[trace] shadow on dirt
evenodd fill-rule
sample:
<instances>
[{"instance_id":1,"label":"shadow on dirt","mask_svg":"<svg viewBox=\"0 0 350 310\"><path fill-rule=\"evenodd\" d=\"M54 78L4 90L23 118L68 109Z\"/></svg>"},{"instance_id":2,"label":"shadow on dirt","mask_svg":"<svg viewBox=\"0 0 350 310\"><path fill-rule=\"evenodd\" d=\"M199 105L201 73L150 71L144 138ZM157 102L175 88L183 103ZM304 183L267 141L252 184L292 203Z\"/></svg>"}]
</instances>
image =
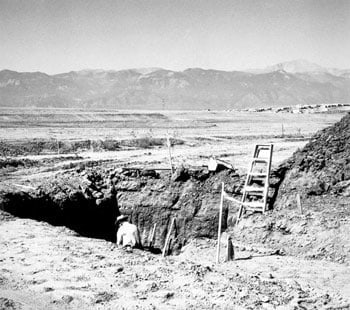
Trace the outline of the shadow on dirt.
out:
<instances>
[{"instance_id":1,"label":"shadow on dirt","mask_svg":"<svg viewBox=\"0 0 350 310\"><path fill-rule=\"evenodd\" d=\"M83 236L97 238L105 239L109 241L115 242L115 220L119 213L115 201L105 201L102 205L96 206L95 201L86 199L82 194L76 193L66 200L54 201L51 197L45 196L34 197L24 192L16 192L14 193L5 193L2 197L0 204L0 209L10 213L15 216L22 218L29 218L50 223L55 226L65 226L75 231Z\"/></svg>"}]
</instances>

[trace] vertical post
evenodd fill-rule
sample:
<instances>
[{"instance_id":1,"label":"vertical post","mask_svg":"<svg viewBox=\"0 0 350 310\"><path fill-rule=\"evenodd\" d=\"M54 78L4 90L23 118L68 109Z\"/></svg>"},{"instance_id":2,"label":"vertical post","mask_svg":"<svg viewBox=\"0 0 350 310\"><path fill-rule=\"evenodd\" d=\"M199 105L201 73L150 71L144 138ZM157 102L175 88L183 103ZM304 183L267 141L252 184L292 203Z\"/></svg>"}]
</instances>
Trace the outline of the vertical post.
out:
<instances>
[{"instance_id":1,"label":"vertical post","mask_svg":"<svg viewBox=\"0 0 350 310\"><path fill-rule=\"evenodd\" d=\"M152 248L153 246L153 242L156 228L157 224L158 223L155 223L152 230L149 242L149 247Z\"/></svg>"},{"instance_id":2,"label":"vertical post","mask_svg":"<svg viewBox=\"0 0 350 310\"><path fill-rule=\"evenodd\" d=\"M171 224L167 235L164 247L162 253L162 257L165 257L169 243L172 229L175 221L175 218L172 218Z\"/></svg>"},{"instance_id":3,"label":"vertical post","mask_svg":"<svg viewBox=\"0 0 350 310\"><path fill-rule=\"evenodd\" d=\"M228 236L227 241L227 250L226 261L230 261L234 260L234 248L232 242L231 236Z\"/></svg>"},{"instance_id":4,"label":"vertical post","mask_svg":"<svg viewBox=\"0 0 350 310\"><path fill-rule=\"evenodd\" d=\"M174 171L173 170L172 158L171 151L171 143L169 135L167 133L167 144L169 155L169 162L171 173L172 175Z\"/></svg>"},{"instance_id":5,"label":"vertical post","mask_svg":"<svg viewBox=\"0 0 350 310\"><path fill-rule=\"evenodd\" d=\"M93 152L94 152L93 143L92 139L91 141L90 139L90 151Z\"/></svg>"},{"instance_id":6,"label":"vertical post","mask_svg":"<svg viewBox=\"0 0 350 310\"><path fill-rule=\"evenodd\" d=\"M220 242L221 236L222 218L223 205L224 193L224 182L222 182L222 188L220 202L219 215L218 232L217 250L216 263L219 263L220 251Z\"/></svg>"},{"instance_id":7,"label":"vertical post","mask_svg":"<svg viewBox=\"0 0 350 310\"><path fill-rule=\"evenodd\" d=\"M298 208L300 212L300 214L303 214L303 211L301 201L300 195L298 192L296 197Z\"/></svg>"},{"instance_id":8,"label":"vertical post","mask_svg":"<svg viewBox=\"0 0 350 310\"><path fill-rule=\"evenodd\" d=\"M282 138L284 138L284 126L282 122L282 129L281 127L282 133Z\"/></svg>"}]
</instances>

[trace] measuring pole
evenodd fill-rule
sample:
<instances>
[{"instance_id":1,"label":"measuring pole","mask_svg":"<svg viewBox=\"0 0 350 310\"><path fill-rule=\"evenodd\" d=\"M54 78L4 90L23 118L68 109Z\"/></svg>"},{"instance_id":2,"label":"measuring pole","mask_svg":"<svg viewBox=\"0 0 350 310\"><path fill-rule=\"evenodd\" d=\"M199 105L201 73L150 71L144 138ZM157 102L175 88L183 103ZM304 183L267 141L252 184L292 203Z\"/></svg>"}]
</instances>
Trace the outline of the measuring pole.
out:
<instances>
[{"instance_id":1,"label":"measuring pole","mask_svg":"<svg viewBox=\"0 0 350 310\"><path fill-rule=\"evenodd\" d=\"M222 215L223 209L224 191L224 182L222 182L222 187L220 203L219 216L218 233L217 250L216 263L219 263L220 249L221 230L222 224Z\"/></svg>"},{"instance_id":2,"label":"measuring pole","mask_svg":"<svg viewBox=\"0 0 350 310\"><path fill-rule=\"evenodd\" d=\"M173 170L172 158L171 151L171 143L169 135L167 133L167 144L169 155L169 162L171 173L172 175L174 171Z\"/></svg>"}]
</instances>

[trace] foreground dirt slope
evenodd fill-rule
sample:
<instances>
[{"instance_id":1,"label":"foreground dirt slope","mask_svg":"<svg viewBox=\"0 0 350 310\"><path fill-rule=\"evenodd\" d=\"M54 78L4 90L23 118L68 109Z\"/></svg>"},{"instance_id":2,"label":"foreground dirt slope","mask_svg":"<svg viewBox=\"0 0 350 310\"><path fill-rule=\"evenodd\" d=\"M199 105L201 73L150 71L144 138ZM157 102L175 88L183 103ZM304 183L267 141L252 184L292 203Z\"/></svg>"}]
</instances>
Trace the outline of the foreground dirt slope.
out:
<instances>
[{"instance_id":1,"label":"foreground dirt slope","mask_svg":"<svg viewBox=\"0 0 350 310\"><path fill-rule=\"evenodd\" d=\"M54 227L46 223L25 219L18 219L1 213L0 228L0 262L0 309L7 309L245 309L348 309L350 294L348 279L350 275L349 269L343 265L318 261L306 261L290 257L272 256L254 256L250 258L248 251L236 251L237 261L217 265L213 263L215 256L215 242L205 239L190 243L179 256L165 258L138 250L131 253L116 249L113 243L102 240L81 237L64 227Z\"/></svg>"},{"instance_id":2,"label":"foreground dirt slope","mask_svg":"<svg viewBox=\"0 0 350 310\"><path fill-rule=\"evenodd\" d=\"M234 231L236 240L245 240L253 243L267 246L281 250L288 254L314 258L324 258L328 260L340 262L350 262L350 242L349 238L350 232L350 113L338 123L316 133L311 140L302 150L298 151L275 172L282 182L279 188L277 199L272 211L265 216L257 215L246 217ZM298 206L297 200L298 193L301 198L302 211Z\"/></svg>"}]
</instances>

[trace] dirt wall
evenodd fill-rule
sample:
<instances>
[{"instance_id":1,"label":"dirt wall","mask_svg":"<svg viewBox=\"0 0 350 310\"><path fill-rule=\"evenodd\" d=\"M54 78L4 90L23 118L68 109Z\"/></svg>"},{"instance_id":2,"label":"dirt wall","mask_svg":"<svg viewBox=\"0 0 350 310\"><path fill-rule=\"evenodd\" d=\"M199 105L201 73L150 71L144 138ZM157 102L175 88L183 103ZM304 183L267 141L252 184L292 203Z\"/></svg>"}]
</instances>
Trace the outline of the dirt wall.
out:
<instances>
[{"instance_id":1,"label":"dirt wall","mask_svg":"<svg viewBox=\"0 0 350 310\"><path fill-rule=\"evenodd\" d=\"M157 249L162 249L172 218L176 218L175 226L172 232L170 250L176 252L192 238L201 237L215 238L217 234L218 213L221 188L221 182L225 182L227 191L233 194L239 194L244 181L234 170L226 170L216 173L211 173L204 169L186 169L180 166L172 177L169 171L159 173L153 170L132 169L107 167L80 168L76 170L59 174L52 180L43 180L36 190L29 191L5 192L0 193L0 208L17 216L43 220L55 225L64 225L75 230L82 235L107 239L115 242L115 219L120 214L128 215L130 221L137 225L140 231L142 244L147 247L151 231L156 223L155 239L153 245ZM226 206L224 212L223 231L227 225L230 220L230 215Z\"/></svg>"}]
</instances>

